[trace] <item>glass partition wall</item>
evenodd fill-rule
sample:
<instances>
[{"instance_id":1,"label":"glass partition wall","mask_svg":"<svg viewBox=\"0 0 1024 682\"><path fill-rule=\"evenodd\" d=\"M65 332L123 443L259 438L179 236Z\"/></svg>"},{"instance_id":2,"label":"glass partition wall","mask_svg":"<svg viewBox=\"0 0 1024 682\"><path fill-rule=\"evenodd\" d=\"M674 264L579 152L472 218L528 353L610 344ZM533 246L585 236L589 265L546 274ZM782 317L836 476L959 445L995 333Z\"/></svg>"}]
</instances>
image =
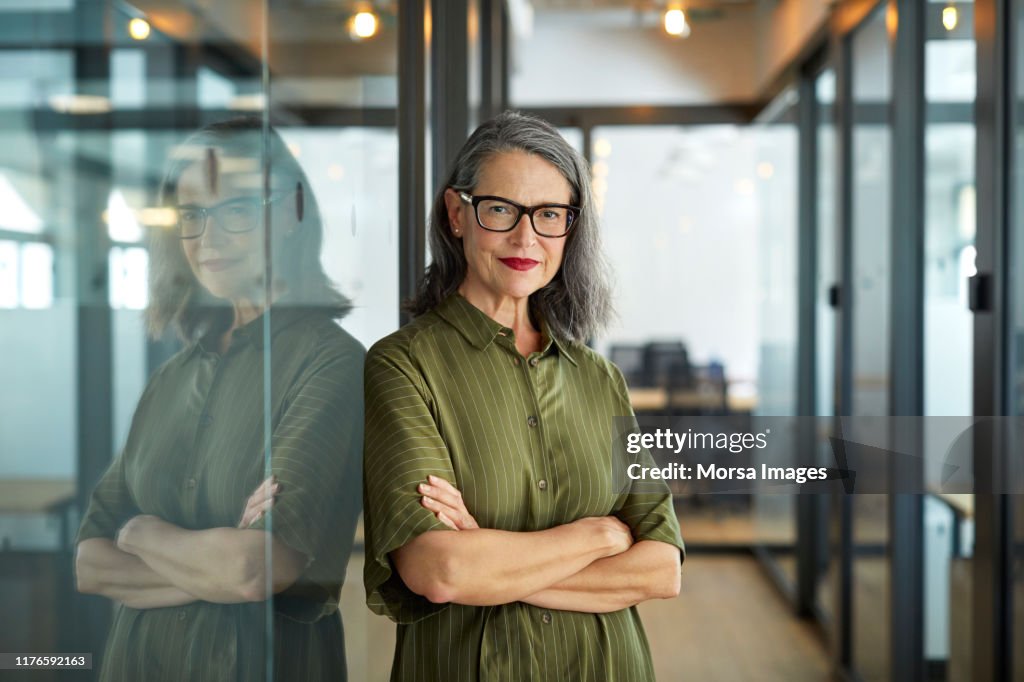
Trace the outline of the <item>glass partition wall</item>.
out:
<instances>
[{"instance_id":1,"label":"glass partition wall","mask_svg":"<svg viewBox=\"0 0 1024 682\"><path fill-rule=\"evenodd\" d=\"M6 3L0 10L0 380L0 524L4 651L92 653L93 676L103 667L119 678L294 679L318 666L338 679L381 676L390 661L389 628L377 633L362 594L360 507L362 356L369 344L398 327L397 8L356 19L354 10L257 2L94 2ZM59 671L39 671L33 679L58 679ZM250 571L235 571L240 556L250 560Z\"/></svg>"}]
</instances>

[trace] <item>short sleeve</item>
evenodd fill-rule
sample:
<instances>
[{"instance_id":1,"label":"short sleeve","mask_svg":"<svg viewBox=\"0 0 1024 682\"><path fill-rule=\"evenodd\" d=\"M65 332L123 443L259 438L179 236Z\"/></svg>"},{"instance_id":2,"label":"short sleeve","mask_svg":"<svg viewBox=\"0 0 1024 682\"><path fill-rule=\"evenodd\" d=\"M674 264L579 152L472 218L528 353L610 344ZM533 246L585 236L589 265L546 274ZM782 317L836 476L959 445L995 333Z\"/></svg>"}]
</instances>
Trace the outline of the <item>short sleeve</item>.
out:
<instances>
[{"instance_id":1,"label":"short sleeve","mask_svg":"<svg viewBox=\"0 0 1024 682\"><path fill-rule=\"evenodd\" d=\"M635 540L652 540L666 543L678 547L681 559L685 559L685 549L674 507L672 493L664 481L649 481L634 481L624 496L623 505L617 510L616 515L631 528ZM621 408L621 414L634 417L625 380L618 368L612 365ZM653 466L654 462L648 450L644 449L639 455L640 460L647 466Z\"/></svg>"},{"instance_id":2,"label":"short sleeve","mask_svg":"<svg viewBox=\"0 0 1024 682\"><path fill-rule=\"evenodd\" d=\"M112 462L97 484L92 493L76 539L76 544L91 538L100 538L115 539L118 530L131 518L141 513L132 497L125 478L125 454L123 450Z\"/></svg>"},{"instance_id":3,"label":"short sleeve","mask_svg":"<svg viewBox=\"0 0 1024 682\"><path fill-rule=\"evenodd\" d=\"M130 490L126 475L126 462L131 452L136 435L150 419L156 418L150 407L167 365L163 365L150 377L133 414L131 427L126 447L113 460L94 488L92 492L76 538L76 544L90 538L105 538L114 540L121 527L129 520L141 512Z\"/></svg>"},{"instance_id":4,"label":"short sleeve","mask_svg":"<svg viewBox=\"0 0 1024 682\"><path fill-rule=\"evenodd\" d=\"M428 404L427 391L407 354L393 347L385 349L376 346L369 351L365 375L366 435L364 450L364 484L366 544L365 582L368 608L399 623L412 623L446 608L445 604L435 604L408 589L391 562L389 554L429 530L450 530L421 504L417 486L431 474L454 481L454 472L450 456Z\"/></svg>"},{"instance_id":5,"label":"short sleeve","mask_svg":"<svg viewBox=\"0 0 1024 682\"><path fill-rule=\"evenodd\" d=\"M270 470L281 487L270 513L251 524L248 528L270 530L276 538L307 557L307 569L288 593L300 593L334 603L343 581L360 508L360 472L363 426L362 381L363 349L354 341L339 350L322 351L289 392L284 410L272 431Z\"/></svg>"}]
</instances>

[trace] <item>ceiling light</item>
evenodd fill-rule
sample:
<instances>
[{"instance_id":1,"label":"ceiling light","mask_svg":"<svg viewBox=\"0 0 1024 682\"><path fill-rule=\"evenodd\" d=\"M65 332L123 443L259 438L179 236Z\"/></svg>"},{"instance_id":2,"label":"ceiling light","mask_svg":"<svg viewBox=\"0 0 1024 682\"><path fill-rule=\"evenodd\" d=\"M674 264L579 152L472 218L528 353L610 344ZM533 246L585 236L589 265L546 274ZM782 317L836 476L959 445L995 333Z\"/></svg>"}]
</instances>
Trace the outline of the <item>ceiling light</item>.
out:
<instances>
[{"instance_id":1,"label":"ceiling light","mask_svg":"<svg viewBox=\"0 0 1024 682\"><path fill-rule=\"evenodd\" d=\"M350 21L349 31L350 36L355 40L364 40L370 38L376 34L378 30L379 24L378 18L373 12L367 11L362 11L355 14Z\"/></svg>"},{"instance_id":2,"label":"ceiling light","mask_svg":"<svg viewBox=\"0 0 1024 682\"><path fill-rule=\"evenodd\" d=\"M141 41L147 39L152 31L150 25L146 20L139 18L132 18L128 24L128 31L130 36L137 41Z\"/></svg>"},{"instance_id":3,"label":"ceiling light","mask_svg":"<svg viewBox=\"0 0 1024 682\"><path fill-rule=\"evenodd\" d=\"M58 112L78 115L89 114L100 114L109 112L113 109L109 98L103 96L75 94L52 95L48 100L50 107Z\"/></svg>"},{"instance_id":4,"label":"ceiling light","mask_svg":"<svg viewBox=\"0 0 1024 682\"><path fill-rule=\"evenodd\" d=\"M670 35L684 38L690 36L690 28L683 10L676 8L667 10L664 16L664 30Z\"/></svg>"},{"instance_id":5,"label":"ceiling light","mask_svg":"<svg viewBox=\"0 0 1024 682\"><path fill-rule=\"evenodd\" d=\"M267 103L267 99L264 93L251 93L247 94L239 94L232 97L228 104L228 108L235 111L258 112L263 111L266 107Z\"/></svg>"},{"instance_id":6,"label":"ceiling light","mask_svg":"<svg viewBox=\"0 0 1024 682\"><path fill-rule=\"evenodd\" d=\"M958 23L958 9L954 6L951 5L944 8L942 12L942 22L947 31L953 31L956 27Z\"/></svg>"}]
</instances>

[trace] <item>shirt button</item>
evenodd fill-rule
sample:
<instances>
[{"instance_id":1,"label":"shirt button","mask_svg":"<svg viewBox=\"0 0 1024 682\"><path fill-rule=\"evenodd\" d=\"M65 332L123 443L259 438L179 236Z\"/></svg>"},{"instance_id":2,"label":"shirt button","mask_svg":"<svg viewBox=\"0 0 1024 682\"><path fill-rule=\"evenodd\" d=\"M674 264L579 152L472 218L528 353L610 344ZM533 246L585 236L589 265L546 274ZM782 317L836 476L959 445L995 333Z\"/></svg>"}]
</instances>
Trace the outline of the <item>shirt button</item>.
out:
<instances>
[{"instance_id":1,"label":"shirt button","mask_svg":"<svg viewBox=\"0 0 1024 682\"><path fill-rule=\"evenodd\" d=\"M187 616L185 611L183 610L178 612L178 620L183 621L185 620Z\"/></svg>"},{"instance_id":2,"label":"shirt button","mask_svg":"<svg viewBox=\"0 0 1024 682\"><path fill-rule=\"evenodd\" d=\"M537 426L538 425L538 421L536 417L531 415L532 416L529 416L527 420L528 426L532 428Z\"/></svg>"},{"instance_id":3,"label":"shirt button","mask_svg":"<svg viewBox=\"0 0 1024 682\"><path fill-rule=\"evenodd\" d=\"M186 482L186 487L191 489L196 487L197 483L196 479L194 478L189 478Z\"/></svg>"},{"instance_id":4,"label":"shirt button","mask_svg":"<svg viewBox=\"0 0 1024 682\"><path fill-rule=\"evenodd\" d=\"M517 366L521 365L521 361L519 357L515 357L514 359L513 357L513 364Z\"/></svg>"},{"instance_id":5,"label":"shirt button","mask_svg":"<svg viewBox=\"0 0 1024 682\"><path fill-rule=\"evenodd\" d=\"M535 357L529 360L529 365L530 363L531 367L535 367L537 366L539 362L539 358Z\"/></svg>"},{"instance_id":6,"label":"shirt button","mask_svg":"<svg viewBox=\"0 0 1024 682\"><path fill-rule=\"evenodd\" d=\"M548 485L546 479L542 479L538 481L538 488L543 491L546 490Z\"/></svg>"},{"instance_id":7,"label":"shirt button","mask_svg":"<svg viewBox=\"0 0 1024 682\"><path fill-rule=\"evenodd\" d=\"M550 624L552 620L552 616L551 616L550 612L545 611L542 615L542 620L544 624Z\"/></svg>"}]
</instances>

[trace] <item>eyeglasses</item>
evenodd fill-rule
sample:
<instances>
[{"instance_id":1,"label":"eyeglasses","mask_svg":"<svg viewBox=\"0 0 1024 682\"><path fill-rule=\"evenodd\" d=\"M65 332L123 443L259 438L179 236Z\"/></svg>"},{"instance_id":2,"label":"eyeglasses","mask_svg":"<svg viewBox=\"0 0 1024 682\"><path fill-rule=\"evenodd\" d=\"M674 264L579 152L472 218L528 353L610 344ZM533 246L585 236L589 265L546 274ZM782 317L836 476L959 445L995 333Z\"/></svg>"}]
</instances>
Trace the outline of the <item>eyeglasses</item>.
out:
<instances>
[{"instance_id":1,"label":"eyeglasses","mask_svg":"<svg viewBox=\"0 0 1024 682\"><path fill-rule=\"evenodd\" d=\"M255 196L234 198L208 207L193 205L182 205L177 210L179 238L184 239L196 239L204 234L209 217L213 217L219 227L228 233L235 234L250 232L260 225L262 221L264 207L289 195L295 190L291 190L266 197Z\"/></svg>"},{"instance_id":2,"label":"eyeglasses","mask_svg":"<svg viewBox=\"0 0 1024 682\"><path fill-rule=\"evenodd\" d=\"M465 192L458 191L460 198L473 206L478 224L484 229L496 232L508 232L515 228L524 213L529 216L533 230L540 236L549 237L565 237L580 214L581 208L565 204L551 203L528 207L502 197L487 195L475 196Z\"/></svg>"}]
</instances>

